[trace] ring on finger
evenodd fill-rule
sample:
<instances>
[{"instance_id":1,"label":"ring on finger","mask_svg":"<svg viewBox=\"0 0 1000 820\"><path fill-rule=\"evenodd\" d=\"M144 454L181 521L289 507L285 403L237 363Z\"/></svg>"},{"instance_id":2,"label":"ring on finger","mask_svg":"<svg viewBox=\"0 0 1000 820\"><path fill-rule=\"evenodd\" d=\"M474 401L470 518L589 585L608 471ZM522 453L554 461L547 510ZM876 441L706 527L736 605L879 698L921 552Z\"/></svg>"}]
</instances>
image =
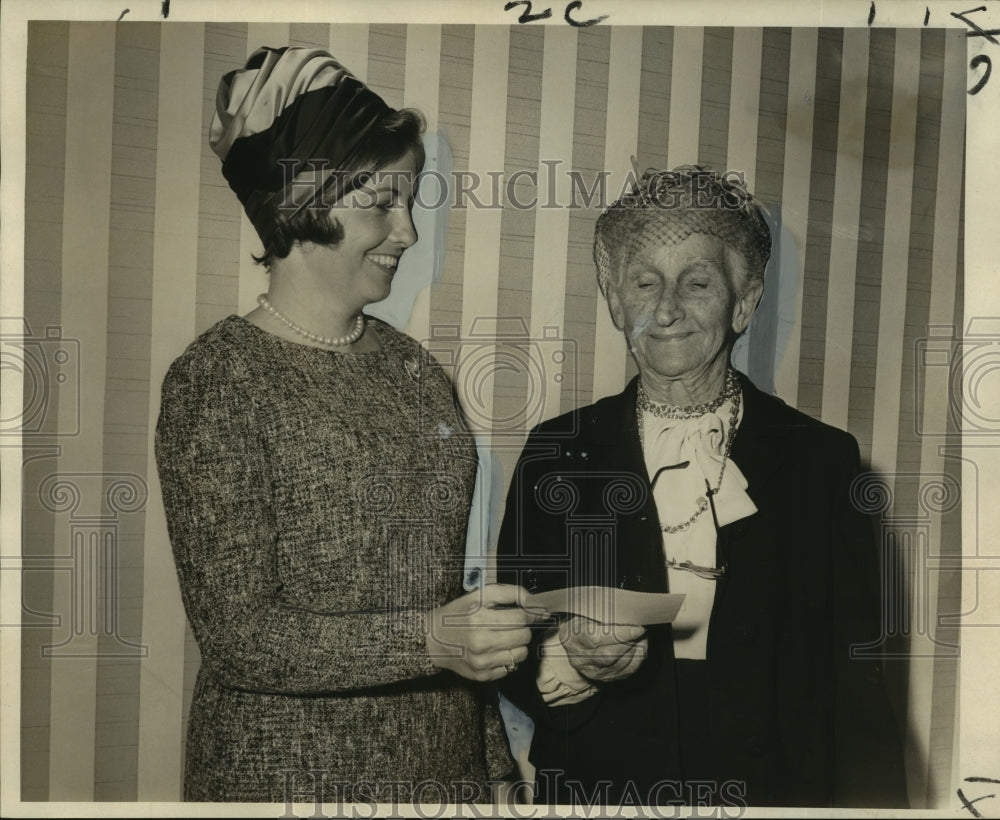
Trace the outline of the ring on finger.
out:
<instances>
[{"instance_id":1,"label":"ring on finger","mask_svg":"<svg viewBox=\"0 0 1000 820\"><path fill-rule=\"evenodd\" d=\"M507 673L513 672L517 669L518 665L513 655L512 650L508 649L508 651L510 658L510 662L504 666Z\"/></svg>"}]
</instances>

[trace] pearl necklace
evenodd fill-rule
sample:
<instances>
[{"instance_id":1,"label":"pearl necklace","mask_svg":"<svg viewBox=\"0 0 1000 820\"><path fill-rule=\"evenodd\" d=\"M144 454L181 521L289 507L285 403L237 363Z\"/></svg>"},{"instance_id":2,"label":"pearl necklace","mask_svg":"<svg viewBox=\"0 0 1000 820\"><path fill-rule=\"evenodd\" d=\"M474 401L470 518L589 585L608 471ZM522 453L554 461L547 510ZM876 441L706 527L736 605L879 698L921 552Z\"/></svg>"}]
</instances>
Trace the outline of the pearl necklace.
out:
<instances>
[{"instance_id":1,"label":"pearl necklace","mask_svg":"<svg viewBox=\"0 0 1000 820\"><path fill-rule=\"evenodd\" d=\"M354 343L363 335L365 327L365 321L363 312L357 315L353 329L347 334L337 337L327 337L307 331L291 321L276 309L267 298L266 293L261 293L257 299L258 305L276 318L283 324L297 334L329 347L343 347Z\"/></svg>"},{"instance_id":2,"label":"pearl necklace","mask_svg":"<svg viewBox=\"0 0 1000 820\"><path fill-rule=\"evenodd\" d=\"M728 400L733 399L740 393L740 386L738 377L734 369L730 368L727 371L723 390L713 401L691 406L680 407L657 402L649 398L640 379L638 387L637 402L640 409L649 412L656 417L672 419L688 419L697 418L709 412L714 412Z\"/></svg>"}]
</instances>

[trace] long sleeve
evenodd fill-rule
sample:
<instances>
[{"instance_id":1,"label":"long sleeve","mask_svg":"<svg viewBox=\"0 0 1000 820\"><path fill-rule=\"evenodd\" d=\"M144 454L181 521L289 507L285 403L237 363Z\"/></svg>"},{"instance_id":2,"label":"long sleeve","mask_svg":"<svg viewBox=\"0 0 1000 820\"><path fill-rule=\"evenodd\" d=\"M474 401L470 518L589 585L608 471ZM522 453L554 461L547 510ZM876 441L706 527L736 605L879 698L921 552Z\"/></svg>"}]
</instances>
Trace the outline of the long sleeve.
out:
<instances>
[{"instance_id":1,"label":"long sleeve","mask_svg":"<svg viewBox=\"0 0 1000 820\"><path fill-rule=\"evenodd\" d=\"M296 694L334 692L375 687L436 672L425 647L422 610L394 607L392 600L371 611L320 611L287 598L278 564L278 544L283 535L276 529L268 450L258 428L258 404L252 390L244 390L227 363L178 360L164 382L156 439L156 454L171 541L186 611L201 649L203 663L224 686L252 691Z\"/></svg>"},{"instance_id":2,"label":"long sleeve","mask_svg":"<svg viewBox=\"0 0 1000 820\"><path fill-rule=\"evenodd\" d=\"M529 436L512 478L498 541L497 558L498 579L501 583L520 584L532 592L567 586L568 568L565 564L567 529L565 515L542 510L537 503L533 489L543 476L558 469L559 442L547 438L537 427ZM535 683L539 672L541 646L545 636L545 629L537 628L527 661L498 684L505 696L534 720L554 731L568 732L587 722L596 713L601 691L583 701L565 705L547 705Z\"/></svg>"}]
</instances>

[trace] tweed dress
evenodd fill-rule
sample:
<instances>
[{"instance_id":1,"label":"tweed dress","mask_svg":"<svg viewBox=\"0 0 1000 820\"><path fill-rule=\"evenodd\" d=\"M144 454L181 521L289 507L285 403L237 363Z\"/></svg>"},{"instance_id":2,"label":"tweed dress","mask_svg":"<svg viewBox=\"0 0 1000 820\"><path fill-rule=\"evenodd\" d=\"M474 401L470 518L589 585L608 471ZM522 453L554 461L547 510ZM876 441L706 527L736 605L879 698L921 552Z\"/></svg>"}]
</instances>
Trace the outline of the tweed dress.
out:
<instances>
[{"instance_id":1,"label":"tweed dress","mask_svg":"<svg viewBox=\"0 0 1000 820\"><path fill-rule=\"evenodd\" d=\"M373 319L383 349L362 354L344 354L282 340L233 315L206 331L173 364L164 380L155 451L169 531L185 609L201 653L187 736L184 791L186 800L275 802L324 800L461 802L487 799L485 783L509 762L502 726L483 689L433 665L426 649L422 613L463 594L462 571L467 521L476 468L475 449L461 421L447 376L414 340Z\"/></svg>"}]
</instances>

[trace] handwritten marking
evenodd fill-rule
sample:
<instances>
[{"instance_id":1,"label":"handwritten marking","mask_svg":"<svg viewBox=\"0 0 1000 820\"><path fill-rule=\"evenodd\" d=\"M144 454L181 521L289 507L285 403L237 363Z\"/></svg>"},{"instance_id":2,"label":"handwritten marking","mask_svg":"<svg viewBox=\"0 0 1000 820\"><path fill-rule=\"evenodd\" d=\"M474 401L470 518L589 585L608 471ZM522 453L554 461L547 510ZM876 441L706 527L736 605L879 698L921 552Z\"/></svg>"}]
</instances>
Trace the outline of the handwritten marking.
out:
<instances>
[{"instance_id":1,"label":"handwritten marking","mask_svg":"<svg viewBox=\"0 0 1000 820\"><path fill-rule=\"evenodd\" d=\"M988 795L970 800L965 796L961 788L958 788L957 794L963 804L963 808L967 809L975 818L982 818L983 816L974 806L973 804L982 800L995 797L997 795Z\"/></svg>"},{"instance_id":2,"label":"handwritten marking","mask_svg":"<svg viewBox=\"0 0 1000 820\"><path fill-rule=\"evenodd\" d=\"M923 24L925 26L927 26L929 22L930 16L930 14L929 7L925 7L925 14Z\"/></svg>"},{"instance_id":3,"label":"handwritten marking","mask_svg":"<svg viewBox=\"0 0 1000 820\"><path fill-rule=\"evenodd\" d=\"M517 6L522 5L526 7L517 20L521 24L529 23L538 20L550 18L552 13L551 8L546 9L542 12L537 14L532 14L532 4L530 0L512 0L512 2L507 2L504 7L504 11L508 11Z\"/></svg>"},{"instance_id":4,"label":"handwritten marking","mask_svg":"<svg viewBox=\"0 0 1000 820\"><path fill-rule=\"evenodd\" d=\"M967 32L967 37L974 36L982 36L989 40L992 44L998 44L997 39L989 32L984 30L974 22L968 19L965 15L988 10L985 5L962 12L952 12L951 15L957 19L961 20L973 30L973 32Z\"/></svg>"},{"instance_id":5,"label":"handwritten marking","mask_svg":"<svg viewBox=\"0 0 1000 820\"><path fill-rule=\"evenodd\" d=\"M973 57L970 63L970 68L974 69L984 63L986 67L984 74L980 79L968 92L969 95L976 95L985 85L991 76L992 64L990 58L984 54L980 54Z\"/></svg>"},{"instance_id":6,"label":"handwritten marking","mask_svg":"<svg viewBox=\"0 0 1000 820\"><path fill-rule=\"evenodd\" d=\"M130 8L125 8L121 13L119 17L116 22L120 22L126 14L130 12Z\"/></svg>"},{"instance_id":7,"label":"handwritten marking","mask_svg":"<svg viewBox=\"0 0 1000 820\"><path fill-rule=\"evenodd\" d=\"M532 13L533 4L531 0L509 0L504 7L504 11L509 11L518 6L525 6L524 11L519 15L518 22L524 24L550 18L552 14L551 8L547 8L543 11L538 13ZM566 23L574 27L589 27L607 19L609 15L603 15L585 20L577 20L572 16L572 12L580 10L583 5L582 0L573 0L565 6L564 19Z\"/></svg>"},{"instance_id":8,"label":"handwritten marking","mask_svg":"<svg viewBox=\"0 0 1000 820\"><path fill-rule=\"evenodd\" d=\"M966 32L967 38L974 37L982 37L994 45L1000 44L994 35L1000 34L1000 30L985 30L966 16L967 15L988 10L985 5L961 12L950 12L953 17L965 23L971 30ZM985 54L977 54L970 62L970 69L976 69L981 65L985 64L984 74L974 86L967 91L968 95L975 95L985 86L990 77L992 69L992 62L989 56Z\"/></svg>"},{"instance_id":9,"label":"handwritten marking","mask_svg":"<svg viewBox=\"0 0 1000 820\"><path fill-rule=\"evenodd\" d=\"M570 12L581 9L583 4L581 0L575 0L567 5L564 18L567 23L575 27L587 27L592 26L606 19L609 15L604 15L584 21L577 21L570 17Z\"/></svg>"},{"instance_id":10,"label":"handwritten marking","mask_svg":"<svg viewBox=\"0 0 1000 820\"><path fill-rule=\"evenodd\" d=\"M867 23L868 23L868 27L872 25L875 19L876 15L876 8L874 0L872 0L870 7Z\"/></svg>"},{"instance_id":11,"label":"handwritten marking","mask_svg":"<svg viewBox=\"0 0 1000 820\"><path fill-rule=\"evenodd\" d=\"M996 794L985 795L972 799L968 799L960 787L957 791L957 795L963 804L963 808L968 810L974 818L981 818L984 816L975 808L974 804L983 800L996 798ZM964 782L1000 784L1000 779L986 777L972 776L964 778Z\"/></svg>"},{"instance_id":12,"label":"handwritten marking","mask_svg":"<svg viewBox=\"0 0 1000 820\"><path fill-rule=\"evenodd\" d=\"M162 0L161 7L161 16L165 19L169 16L170 6L170 0Z\"/></svg>"}]
</instances>

